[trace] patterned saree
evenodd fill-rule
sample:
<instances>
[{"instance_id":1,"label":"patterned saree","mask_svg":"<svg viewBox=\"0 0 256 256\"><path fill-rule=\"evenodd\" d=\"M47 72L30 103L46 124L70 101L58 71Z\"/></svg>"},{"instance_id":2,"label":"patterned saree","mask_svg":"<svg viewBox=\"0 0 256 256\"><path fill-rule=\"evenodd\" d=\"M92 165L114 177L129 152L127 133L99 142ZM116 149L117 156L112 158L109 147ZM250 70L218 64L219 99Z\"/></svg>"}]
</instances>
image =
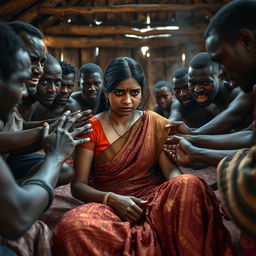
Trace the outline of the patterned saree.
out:
<instances>
[{"instance_id":1,"label":"patterned saree","mask_svg":"<svg viewBox=\"0 0 256 256\"><path fill-rule=\"evenodd\" d=\"M216 200L212 192L204 182L192 175L181 175L169 181L165 180L157 166L158 159L168 132L165 127L167 120L152 111L145 111L143 116L139 119L127 133L94 158L93 168L90 183L94 188L104 191L111 191L119 194L134 196L150 201L145 210L145 217L140 223L132 224L121 219L110 206L97 203L87 203L66 213L54 231L54 244L57 255L67 255L72 256L81 255L118 256L122 255L129 256L144 256L191 255L196 256L233 255L229 234L223 225L219 214Z\"/></svg>"}]
</instances>

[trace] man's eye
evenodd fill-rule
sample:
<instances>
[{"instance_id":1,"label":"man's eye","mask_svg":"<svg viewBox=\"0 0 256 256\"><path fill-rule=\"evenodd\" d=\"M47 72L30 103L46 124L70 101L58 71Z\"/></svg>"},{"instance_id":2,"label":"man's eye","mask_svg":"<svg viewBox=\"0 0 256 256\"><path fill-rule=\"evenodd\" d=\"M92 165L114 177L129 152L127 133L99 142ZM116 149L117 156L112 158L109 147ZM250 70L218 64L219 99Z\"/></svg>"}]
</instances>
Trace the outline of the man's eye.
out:
<instances>
[{"instance_id":1,"label":"man's eye","mask_svg":"<svg viewBox=\"0 0 256 256\"><path fill-rule=\"evenodd\" d=\"M203 80L202 85L207 85L212 84L212 81L210 80L205 80L207 81L204 81Z\"/></svg>"},{"instance_id":2,"label":"man's eye","mask_svg":"<svg viewBox=\"0 0 256 256\"><path fill-rule=\"evenodd\" d=\"M188 84L190 86L196 86L196 83L192 81L189 81Z\"/></svg>"},{"instance_id":3,"label":"man's eye","mask_svg":"<svg viewBox=\"0 0 256 256\"><path fill-rule=\"evenodd\" d=\"M37 58L33 57L30 56L31 63L36 63L37 62Z\"/></svg>"},{"instance_id":4,"label":"man's eye","mask_svg":"<svg viewBox=\"0 0 256 256\"><path fill-rule=\"evenodd\" d=\"M54 83L56 87L60 87L61 85L61 81L55 81L55 83Z\"/></svg>"},{"instance_id":5,"label":"man's eye","mask_svg":"<svg viewBox=\"0 0 256 256\"><path fill-rule=\"evenodd\" d=\"M42 85L46 86L48 83L48 81L46 80L40 80L40 85Z\"/></svg>"}]
</instances>

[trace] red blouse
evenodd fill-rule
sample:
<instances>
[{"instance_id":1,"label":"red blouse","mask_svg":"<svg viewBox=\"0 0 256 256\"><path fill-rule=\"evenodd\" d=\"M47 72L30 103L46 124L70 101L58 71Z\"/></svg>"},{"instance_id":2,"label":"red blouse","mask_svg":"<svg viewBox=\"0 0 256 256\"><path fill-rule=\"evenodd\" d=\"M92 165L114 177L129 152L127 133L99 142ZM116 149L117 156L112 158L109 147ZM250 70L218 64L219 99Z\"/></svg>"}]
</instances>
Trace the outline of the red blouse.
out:
<instances>
[{"instance_id":1,"label":"red blouse","mask_svg":"<svg viewBox=\"0 0 256 256\"><path fill-rule=\"evenodd\" d=\"M85 138L90 138L90 141L83 144L81 146L85 148L95 152L95 155L97 155L101 153L103 151L108 148L110 144L107 138L100 122L98 118L94 116L89 121L92 125L92 127L93 131L83 136Z\"/></svg>"}]
</instances>

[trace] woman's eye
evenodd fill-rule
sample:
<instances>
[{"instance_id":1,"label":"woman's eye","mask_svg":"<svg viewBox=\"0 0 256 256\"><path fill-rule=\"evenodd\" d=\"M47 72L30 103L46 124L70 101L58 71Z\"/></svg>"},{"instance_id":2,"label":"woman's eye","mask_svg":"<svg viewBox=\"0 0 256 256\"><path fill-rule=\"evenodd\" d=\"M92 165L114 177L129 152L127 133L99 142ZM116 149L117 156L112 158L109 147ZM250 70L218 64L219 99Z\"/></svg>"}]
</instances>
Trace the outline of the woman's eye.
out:
<instances>
[{"instance_id":1,"label":"woman's eye","mask_svg":"<svg viewBox=\"0 0 256 256\"><path fill-rule=\"evenodd\" d=\"M135 91L131 91L131 95L133 96L137 96L138 95L140 91L136 90Z\"/></svg>"},{"instance_id":2,"label":"woman's eye","mask_svg":"<svg viewBox=\"0 0 256 256\"><path fill-rule=\"evenodd\" d=\"M123 91L121 90L115 90L115 95L118 96L122 96L123 95Z\"/></svg>"}]
</instances>

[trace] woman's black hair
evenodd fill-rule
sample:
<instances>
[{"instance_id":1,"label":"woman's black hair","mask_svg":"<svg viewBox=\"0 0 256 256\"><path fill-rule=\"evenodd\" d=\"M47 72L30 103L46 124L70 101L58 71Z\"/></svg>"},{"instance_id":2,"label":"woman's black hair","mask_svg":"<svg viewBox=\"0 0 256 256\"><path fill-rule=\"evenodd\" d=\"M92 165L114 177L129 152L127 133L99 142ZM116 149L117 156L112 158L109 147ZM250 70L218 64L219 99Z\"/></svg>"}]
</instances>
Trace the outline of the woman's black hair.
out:
<instances>
[{"instance_id":1,"label":"woman's black hair","mask_svg":"<svg viewBox=\"0 0 256 256\"><path fill-rule=\"evenodd\" d=\"M104 81L102 90L100 96L96 113L99 113L107 110L105 97L104 93L113 91L119 83L126 79L131 78L135 79L141 87L142 91L142 108L144 108L147 103L149 96L149 91L147 87L146 88L145 77L144 72L141 67L134 59L127 57L118 57L113 59L107 68L104 75Z\"/></svg>"}]
</instances>

